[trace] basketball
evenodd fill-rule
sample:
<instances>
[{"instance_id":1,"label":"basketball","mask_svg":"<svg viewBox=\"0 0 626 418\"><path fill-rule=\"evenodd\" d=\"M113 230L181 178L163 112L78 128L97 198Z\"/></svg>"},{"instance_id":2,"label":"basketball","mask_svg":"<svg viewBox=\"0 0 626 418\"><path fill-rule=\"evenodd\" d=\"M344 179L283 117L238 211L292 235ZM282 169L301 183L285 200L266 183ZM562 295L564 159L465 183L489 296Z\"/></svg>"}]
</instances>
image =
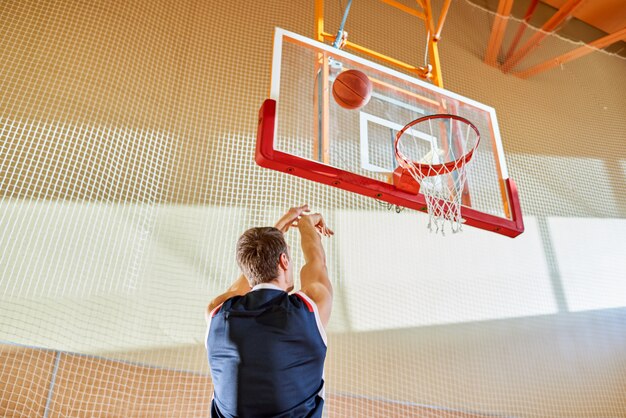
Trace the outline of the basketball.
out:
<instances>
[{"instance_id":1,"label":"basketball","mask_svg":"<svg viewBox=\"0 0 626 418\"><path fill-rule=\"evenodd\" d=\"M372 90L372 85L370 80L363 72L356 70L348 70L338 75L333 84L332 93L335 100L341 107L351 110L359 109L367 104L371 96Z\"/></svg>"}]
</instances>

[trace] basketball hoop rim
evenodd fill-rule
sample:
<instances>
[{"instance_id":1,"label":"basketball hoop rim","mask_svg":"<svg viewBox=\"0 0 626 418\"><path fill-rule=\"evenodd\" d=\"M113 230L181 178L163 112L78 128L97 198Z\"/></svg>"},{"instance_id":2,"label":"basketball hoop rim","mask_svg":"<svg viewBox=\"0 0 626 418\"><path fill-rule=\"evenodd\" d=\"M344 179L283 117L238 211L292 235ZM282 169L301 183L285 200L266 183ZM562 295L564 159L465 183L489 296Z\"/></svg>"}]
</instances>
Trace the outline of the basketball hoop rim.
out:
<instances>
[{"instance_id":1,"label":"basketball hoop rim","mask_svg":"<svg viewBox=\"0 0 626 418\"><path fill-rule=\"evenodd\" d=\"M433 114L418 118L410 122L401 129L396 135L394 146L396 159L400 165L404 168L412 167L418 171L425 177L447 173L459 168L471 160L473 153L479 144L480 140L480 134L477 127L467 119L458 115L448 114ZM468 152L457 159L453 161L441 164L427 164L409 160L398 150L398 146L400 139L405 132L415 125L431 119L451 119L460 121L467 124L473 129L477 136L475 144Z\"/></svg>"}]
</instances>

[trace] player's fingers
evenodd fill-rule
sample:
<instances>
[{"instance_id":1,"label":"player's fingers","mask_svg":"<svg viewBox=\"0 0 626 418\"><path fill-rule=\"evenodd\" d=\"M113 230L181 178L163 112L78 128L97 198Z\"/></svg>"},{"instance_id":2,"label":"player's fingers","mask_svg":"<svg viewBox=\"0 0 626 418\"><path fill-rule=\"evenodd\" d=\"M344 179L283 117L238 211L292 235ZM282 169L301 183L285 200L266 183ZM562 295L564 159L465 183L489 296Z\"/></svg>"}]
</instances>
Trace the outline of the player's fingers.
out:
<instances>
[{"instance_id":1,"label":"player's fingers","mask_svg":"<svg viewBox=\"0 0 626 418\"><path fill-rule=\"evenodd\" d=\"M320 224L318 228L321 234L327 237L330 236L329 230L327 226L324 224Z\"/></svg>"},{"instance_id":2,"label":"player's fingers","mask_svg":"<svg viewBox=\"0 0 626 418\"><path fill-rule=\"evenodd\" d=\"M304 213L309 211L308 205L303 205L298 207L294 207L289 210L289 214L293 217L295 218L299 217Z\"/></svg>"},{"instance_id":3,"label":"player's fingers","mask_svg":"<svg viewBox=\"0 0 626 418\"><path fill-rule=\"evenodd\" d=\"M291 209L294 209L299 212L306 212L310 210L307 203L302 205L298 206Z\"/></svg>"}]
</instances>

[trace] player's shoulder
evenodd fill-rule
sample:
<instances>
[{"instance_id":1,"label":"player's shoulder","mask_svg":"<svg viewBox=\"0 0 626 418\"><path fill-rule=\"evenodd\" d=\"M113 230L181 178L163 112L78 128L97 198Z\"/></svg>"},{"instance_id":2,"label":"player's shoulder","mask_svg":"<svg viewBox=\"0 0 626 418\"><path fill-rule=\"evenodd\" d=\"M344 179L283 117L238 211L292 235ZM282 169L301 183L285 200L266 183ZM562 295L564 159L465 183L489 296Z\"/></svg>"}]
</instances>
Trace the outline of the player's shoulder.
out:
<instances>
[{"instance_id":1,"label":"player's shoulder","mask_svg":"<svg viewBox=\"0 0 626 418\"><path fill-rule=\"evenodd\" d=\"M313 300L317 304L323 304L332 301L332 291L326 286L322 283L314 282L302 288L299 292L305 295L309 298Z\"/></svg>"},{"instance_id":2,"label":"player's shoulder","mask_svg":"<svg viewBox=\"0 0 626 418\"><path fill-rule=\"evenodd\" d=\"M214 302L208 304L205 311L205 318L208 320L214 317L220 313L223 312L224 308L231 308L232 304L238 302L242 298L246 296L236 295L228 298L218 304L212 303Z\"/></svg>"},{"instance_id":3,"label":"player's shoulder","mask_svg":"<svg viewBox=\"0 0 626 418\"><path fill-rule=\"evenodd\" d=\"M314 307L316 307L316 303L313 299L301 290L288 295L292 305L294 305L299 308L304 308L312 313L314 311Z\"/></svg>"},{"instance_id":4,"label":"player's shoulder","mask_svg":"<svg viewBox=\"0 0 626 418\"><path fill-rule=\"evenodd\" d=\"M328 306L332 305L332 293L324 285L315 283L317 284L311 284L295 293L309 309L311 311L319 309L325 311Z\"/></svg>"},{"instance_id":5,"label":"player's shoulder","mask_svg":"<svg viewBox=\"0 0 626 418\"><path fill-rule=\"evenodd\" d=\"M301 289L300 292L312 301L316 308L317 313L319 316L324 327L329 323L332 307L332 303L333 297L332 288L327 287L322 283L316 282L318 283L311 283Z\"/></svg>"}]
</instances>

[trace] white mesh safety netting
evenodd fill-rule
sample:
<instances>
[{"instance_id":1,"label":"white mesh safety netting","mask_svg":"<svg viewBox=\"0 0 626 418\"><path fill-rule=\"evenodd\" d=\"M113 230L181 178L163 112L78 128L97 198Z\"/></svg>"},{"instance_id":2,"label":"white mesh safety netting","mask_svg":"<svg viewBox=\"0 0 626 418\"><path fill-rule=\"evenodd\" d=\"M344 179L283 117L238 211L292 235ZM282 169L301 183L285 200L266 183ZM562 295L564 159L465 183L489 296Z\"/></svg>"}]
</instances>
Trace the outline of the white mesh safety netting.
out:
<instances>
[{"instance_id":1,"label":"white mesh safety netting","mask_svg":"<svg viewBox=\"0 0 626 418\"><path fill-rule=\"evenodd\" d=\"M11 0L0 3L0 372L0 416L41 417L207 416L211 398L211 382L204 349L204 306L238 276L233 250L237 238L247 227L272 224L289 206L305 203L324 214L335 235L324 243L335 294L326 365L326 416L351 417L451 416L614 417L626 415L626 295L625 291L626 181L626 60L600 50L524 81L482 62L494 17L495 1L453 1L439 44L445 88L496 108L510 174L518 184L526 231L514 240L472 228L445 237L427 232L428 217L415 211L389 212L374 200L258 167L253 161L258 108L268 95L273 29L277 26L312 37L315 9L312 1L120 1L104 2ZM425 31L415 17L375 0L354 1L346 27L352 41L406 62L423 63ZM528 57L530 66L579 45L551 35ZM345 3L327 1L324 26L337 29ZM502 50L506 51L521 22L510 18ZM331 158L353 159L339 147ZM297 233L287 236L292 249L298 249ZM294 262L301 267L303 258L294 250ZM296 129L290 137L309 135Z\"/></svg>"}]
</instances>

